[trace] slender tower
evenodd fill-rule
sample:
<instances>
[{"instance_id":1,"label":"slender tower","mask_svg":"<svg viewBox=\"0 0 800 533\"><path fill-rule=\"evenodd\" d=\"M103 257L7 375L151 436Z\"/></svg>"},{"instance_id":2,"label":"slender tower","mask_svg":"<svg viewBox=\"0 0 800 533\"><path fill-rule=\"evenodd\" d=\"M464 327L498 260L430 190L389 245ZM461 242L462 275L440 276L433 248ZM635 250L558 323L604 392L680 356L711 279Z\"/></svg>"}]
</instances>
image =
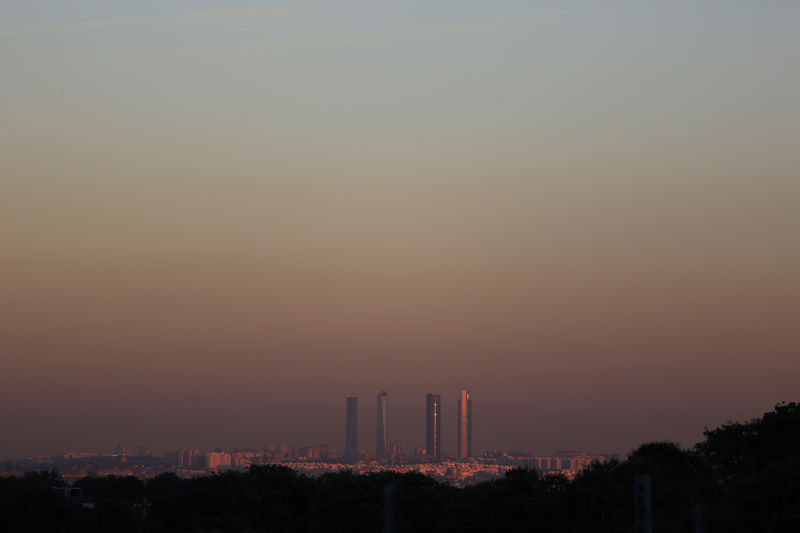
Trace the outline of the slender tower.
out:
<instances>
[{"instance_id":1,"label":"slender tower","mask_svg":"<svg viewBox=\"0 0 800 533\"><path fill-rule=\"evenodd\" d=\"M441 459L441 400L439 395L428 393L426 397L426 438L427 456L436 459Z\"/></svg>"},{"instance_id":2,"label":"slender tower","mask_svg":"<svg viewBox=\"0 0 800 533\"><path fill-rule=\"evenodd\" d=\"M357 421L358 417L358 398L355 396L346 396L346 432L344 458L345 460L354 462L358 460L359 456L357 439L358 435Z\"/></svg>"},{"instance_id":3,"label":"slender tower","mask_svg":"<svg viewBox=\"0 0 800 533\"><path fill-rule=\"evenodd\" d=\"M376 436L376 456L380 458L384 458L388 457L389 453L388 426L388 396L386 391L381 391L377 396L377 413Z\"/></svg>"},{"instance_id":4,"label":"slender tower","mask_svg":"<svg viewBox=\"0 0 800 533\"><path fill-rule=\"evenodd\" d=\"M472 429L471 406L471 397L468 390L461 390L458 403L458 455L462 458L467 458L472 456Z\"/></svg>"}]
</instances>

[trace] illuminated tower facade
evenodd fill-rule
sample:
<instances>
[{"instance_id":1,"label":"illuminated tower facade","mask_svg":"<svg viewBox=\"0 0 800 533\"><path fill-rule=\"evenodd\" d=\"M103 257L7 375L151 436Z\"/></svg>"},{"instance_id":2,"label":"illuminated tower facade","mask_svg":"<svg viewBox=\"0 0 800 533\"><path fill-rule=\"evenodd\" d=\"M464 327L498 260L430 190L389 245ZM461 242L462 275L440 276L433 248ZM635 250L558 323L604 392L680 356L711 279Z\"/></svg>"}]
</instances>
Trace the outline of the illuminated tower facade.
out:
<instances>
[{"instance_id":1,"label":"illuminated tower facade","mask_svg":"<svg viewBox=\"0 0 800 533\"><path fill-rule=\"evenodd\" d=\"M428 393L426 397L426 456L437 459L441 458L441 399L439 395Z\"/></svg>"},{"instance_id":2,"label":"illuminated tower facade","mask_svg":"<svg viewBox=\"0 0 800 533\"><path fill-rule=\"evenodd\" d=\"M386 391L381 391L377 396L377 413L376 436L376 456L380 458L384 458L388 457L389 453L388 420L388 396Z\"/></svg>"},{"instance_id":3,"label":"illuminated tower facade","mask_svg":"<svg viewBox=\"0 0 800 533\"><path fill-rule=\"evenodd\" d=\"M344 459L348 461L357 461L359 457L357 438L358 436L358 399L354 396L346 396L346 429Z\"/></svg>"},{"instance_id":4,"label":"illuminated tower facade","mask_svg":"<svg viewBox=\"0 0 800 533\"><path fill-rule=\"evenodd\" d=\"M458 456L464 458L472 457L472 430L471 407L471 397L468 390L461 390L459 395L458 408Z\"/></svg>"}]
</instances>

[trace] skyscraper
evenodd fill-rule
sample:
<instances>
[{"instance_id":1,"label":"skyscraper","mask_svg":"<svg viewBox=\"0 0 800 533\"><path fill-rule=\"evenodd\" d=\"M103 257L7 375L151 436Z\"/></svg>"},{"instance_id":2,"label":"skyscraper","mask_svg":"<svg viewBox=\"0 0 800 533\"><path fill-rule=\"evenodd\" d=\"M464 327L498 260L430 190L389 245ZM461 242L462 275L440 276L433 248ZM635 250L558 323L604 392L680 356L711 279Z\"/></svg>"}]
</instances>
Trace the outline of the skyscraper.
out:
<instances>
[{"instance_id":1,"label":"skyscraper","mask_svg":"<svg viewBox=\"0 0 800 533\"><path fill-rule=\"evenodd\" d=\"M439 395L428 393L426 397L426 456L436 459L441 458L441 400Z\"/></svg>"},{"instance_id":2,"label":"skyscraper","mask_svg":"<svg viewBox=\"0 0 800 533\"><path fill-rule=\"evenodd\" d=\"M388 396L386 391L381 391L377 396L377 413L376 436L376 456L380 458L384 458L388 457L389 448L388 429Z\"/></svg>"},{"instance_id":3,"label":"skyscraper","mask_svg":"<svg viewBox=\"0 0 800 533\"><path fill-rule=\"evenodd\" d=\"M461 390L458 403L458 453L459 457L466 458L472 456L472 431L471 408L471 397L468 390Z\"/></svg>"},{"instance_id":4,"label":"skyscraper","mask_svg":"<svg viewBox=\"0 0 800 533\"><path fill-rule=\"evenodd\" d=\"M357 422L358 416L358 399L354 396L346 396L346 431L344 459L348 461L357 461L359 457L357 438L358 434Z\"/></svg>"}]
</instances>

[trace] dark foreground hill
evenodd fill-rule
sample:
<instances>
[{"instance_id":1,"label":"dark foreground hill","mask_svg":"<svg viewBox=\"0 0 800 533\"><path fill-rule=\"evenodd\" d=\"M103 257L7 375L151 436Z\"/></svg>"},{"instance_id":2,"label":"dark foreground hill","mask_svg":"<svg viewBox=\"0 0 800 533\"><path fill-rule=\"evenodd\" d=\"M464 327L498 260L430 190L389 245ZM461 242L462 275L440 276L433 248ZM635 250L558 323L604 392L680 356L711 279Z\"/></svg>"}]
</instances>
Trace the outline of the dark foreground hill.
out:
<instances>
[{"instance_id":1,"label":"dark foreground hill","mask_svg":"<svg viewBox=\"0 0 800 533\"><path fill-rule=\"evenodd\" d=\"M781 404L761 418L744 423L733 423L705 432L705 439L689 451L667 442L643 444L624 461L593 465L570 482L562 476L541 476L530 470L511 470L504 478L460 490L417 474L382 473L359 476L348 473L328 474L312 480L281 466L254 467L247 471L184 480L167 473L147 482L123 477L85 478L74 484L96 504L86 509L80 501L53 487L63 487L56 472L30 473L20 478L0 478L0 532L66 531L85 532L353 532L500 531L571 532L633 532L634 476L644 474L651 476L654 532L728 531L739 532L800 531L800 404Z\"/></svg>"}]
</instances>

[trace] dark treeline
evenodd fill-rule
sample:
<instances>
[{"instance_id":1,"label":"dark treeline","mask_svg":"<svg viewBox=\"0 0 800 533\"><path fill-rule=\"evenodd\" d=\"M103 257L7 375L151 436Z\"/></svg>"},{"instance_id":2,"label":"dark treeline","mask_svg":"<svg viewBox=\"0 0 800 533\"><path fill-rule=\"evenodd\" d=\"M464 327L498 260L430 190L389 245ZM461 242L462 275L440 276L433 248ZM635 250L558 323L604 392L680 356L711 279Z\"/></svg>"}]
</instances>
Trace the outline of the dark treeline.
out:
<instances>
[{"instance_id":1,"label":"dark treeline","mask_svg":"<svg viewBox=\"0 0 800 533\"><path fill-rule=\"evenodd\" d=\"M500 479L460 490L421 475L386 472L360 476L349 473L327 474L313 480L282 466L253 467L248 472L228 472L218 475L184 480L166 473L146 482L132 477L83 478L74 484L72 494L66 494L57 472L40 472L0 480L0 532L52 531L99 532L241 532L254 531L409 532L444 531L633 532L633 495L634 475L649 474L652 484L653 523L655 532L700 531L800 531L800 404L781 404L761 418L744 423L731 423L705 433L705 439L689 451L667 442L643 444L624 461L593 465L571 481L559 475L543 477L531 470L512 470ZM81 504L87 500L95 504L91 509Z\"/></svg>"}]
</instances>

